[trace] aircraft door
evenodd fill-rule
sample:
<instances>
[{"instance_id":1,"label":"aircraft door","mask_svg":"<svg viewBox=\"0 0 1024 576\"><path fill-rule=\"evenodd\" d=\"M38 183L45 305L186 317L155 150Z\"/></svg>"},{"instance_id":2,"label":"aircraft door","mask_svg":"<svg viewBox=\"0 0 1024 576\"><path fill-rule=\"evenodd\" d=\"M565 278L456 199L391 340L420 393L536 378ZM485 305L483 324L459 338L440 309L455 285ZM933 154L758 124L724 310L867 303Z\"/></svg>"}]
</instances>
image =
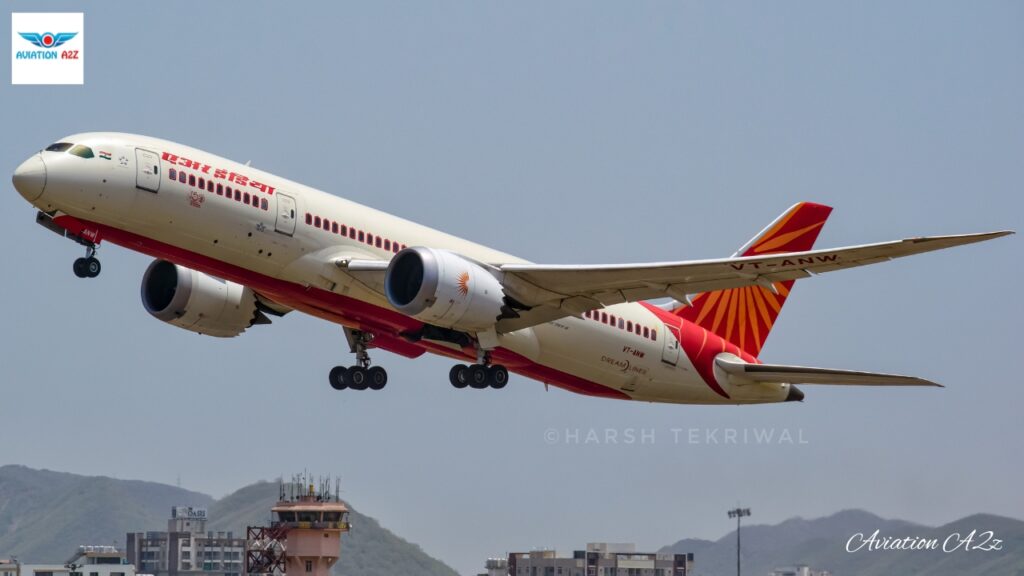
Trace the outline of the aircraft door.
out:
<instances>
[{"instance_id":1,"label":"aircraft door","mask_svg":"<svg viewBox=\"0 0 1024 576\"><path fill-rule=\"evenodd\" d=\"M679 336L680 336L678 328L664 323L665 330L663 339L664 343L662 361L674 366L678 363L680 349Z\"/></svg>"},{"instance_id":2,"label":"aircraft door","mask_svg":"<svg viewBox=\"0 0 1024 576\"><path fill-rule=\"evenodd\" d=\"M158 155L154 152L136 147L135 156L136 154L137 187L151 192L158 192L160 181L160 160Z\"/></svg>"},{"instance_id":3,"label":"aircraft door","mask_svg":"<svg viewBox=\"0 0 1024 576\"><path fill-rule=\"evenodd\" d=\"M293 197L283 194L277 193L277 212L275 228L277 232L290 236L294 234L296 223L296 203Z\"/></svg>"}]
</instances>

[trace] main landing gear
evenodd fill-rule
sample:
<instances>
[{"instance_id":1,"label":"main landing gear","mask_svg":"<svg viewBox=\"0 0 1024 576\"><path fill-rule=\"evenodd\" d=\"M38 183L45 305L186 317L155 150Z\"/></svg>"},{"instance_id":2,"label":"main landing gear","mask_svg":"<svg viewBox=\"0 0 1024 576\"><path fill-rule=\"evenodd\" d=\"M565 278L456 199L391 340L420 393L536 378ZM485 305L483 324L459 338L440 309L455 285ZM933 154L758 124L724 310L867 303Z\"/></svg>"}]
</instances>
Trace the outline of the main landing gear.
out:
<instances>
[{"instance_id":1,"label":"main landing gear","mask_svg":"<svg viewBox=\"0 0 1024 576\"><path fill-rule=\"evenodd\" d=\"M76 276L80 278L96 278L100 273L101 269L101 265L99 261L95 256L96 252L96 246L94 245L87 245L86 257L76 259L73 264L73 270Z\"/></svg>"},{"instance_id":2,"label":"main landing gear","mask_svg":"<svg viewBox=\"0 0 1024 576\"><path fill-rule=\"evenodd\" d=\"M462 389L468 387L476 389L492 388L497 389L504 388L509 378L508 370L503 365L491 365L490 360L490 353L482 350L478 355L478 363L470 365L458 364L452 367L449 373L450 383L456 388Z\"/></svg>"},{"instance_id":3,"label":"main landing gear","mask_svg":"<svg viewBox=\"0 0 1024 576\"><path fill-rule=\"evenodd\" d=\"M356 365L350 367L336 366L329 373L330 386L336 390L350 389L355 390L379 390L384 388L387 383L388 377L386 370L379 366L370 366L371 360L366 349L373 339L373 335L362 331L345 328L345 333L352 352L356 354Z\"/></svg>"}]
</instances>

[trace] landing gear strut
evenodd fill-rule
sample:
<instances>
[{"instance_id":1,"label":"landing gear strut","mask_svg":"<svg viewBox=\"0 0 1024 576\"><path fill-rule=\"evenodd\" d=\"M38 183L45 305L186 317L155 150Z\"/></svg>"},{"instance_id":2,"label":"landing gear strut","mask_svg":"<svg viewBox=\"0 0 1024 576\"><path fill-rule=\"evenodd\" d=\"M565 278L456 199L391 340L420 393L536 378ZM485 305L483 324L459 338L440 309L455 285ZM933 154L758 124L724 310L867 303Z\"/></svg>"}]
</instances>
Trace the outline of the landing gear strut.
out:
<instances>
[{"instance_id":1,"label":"landing gear strut","mask_svg":"<svg viewBox=\"0 0 1024 576\"><path fill-rule=\"evenodd\" d=\"M463 388L470 387L476 389L483 389L489 387L497 389L504 388L508 381L509 376L508 371L503 365L491 365L490 352L480 350L478 354L478 363L470 365L458 364L452 367L449 373L450 383L456 388Z\"/></svg>"},{"instance_id":2,"label":"landing gear strut","mask_svg":"<svg viewBox=\"0 0 1024 576\"><path fill-rule=\"evenodd\" d=\"M73 270L76 276L80 278L96 278L100 273L101 269L101 265L99 261L95 256L96 252L96 248L95 244L87 245L86 257L76 259L73 264Z\"/></svg>"},{"instance_id":3,"label":"landing gear strut","mask_svg":"<svg viewBox=\"0 0 1024 576\"><path fill-rule=\"evenodd\" d=\"M345 333L352 352L356 354L356 364L350 367L336 366L329 373L330 386L336 390L350 389L355 390L379 390L384 388L387 383L388 377L386 370L379 366L371 366L371 360L367 351L368 345L373 341L373 334L353 329L345 328Z\"/></svg>"}]
</instances>

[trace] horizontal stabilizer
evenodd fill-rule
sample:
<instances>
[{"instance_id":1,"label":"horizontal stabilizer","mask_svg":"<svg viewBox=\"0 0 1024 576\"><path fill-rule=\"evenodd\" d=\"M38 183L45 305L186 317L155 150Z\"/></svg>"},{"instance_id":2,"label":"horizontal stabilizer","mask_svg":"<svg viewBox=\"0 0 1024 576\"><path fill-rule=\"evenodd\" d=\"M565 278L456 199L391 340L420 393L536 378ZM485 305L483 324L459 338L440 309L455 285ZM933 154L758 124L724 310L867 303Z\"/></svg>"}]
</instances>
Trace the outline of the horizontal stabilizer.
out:
<instances>
[{"instance_id":1,"label":"horizontal stabilizer","mask_svg":"<svg viewBox=\"0 0 1024 576\"><path fill-rule=\"evenodd\" d=\"M739 385L755 382L763 382L801 384L893 386L933 386L942 387L942 385L931 381L915 377L891 374L797 366L765 364L754 364L746 363L729 354L721 354L715 360L717 367L724 371L732 383Z\"/></svg>"}]
</instances>

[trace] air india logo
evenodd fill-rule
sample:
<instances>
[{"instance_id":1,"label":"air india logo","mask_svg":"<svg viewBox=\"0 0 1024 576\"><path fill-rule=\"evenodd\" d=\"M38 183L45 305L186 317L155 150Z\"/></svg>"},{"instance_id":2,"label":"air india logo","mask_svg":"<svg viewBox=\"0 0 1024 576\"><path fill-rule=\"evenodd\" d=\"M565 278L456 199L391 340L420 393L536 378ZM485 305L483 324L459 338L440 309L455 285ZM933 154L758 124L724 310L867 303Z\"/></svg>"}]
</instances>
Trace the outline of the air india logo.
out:
<instances>
[{"instance_id":1,"label":"air india logo","mask_svg":"<svg viewBox=\"0 0 1024 576\"><path fill-rule=\"evenodd\" d=\"M469 273L464 271L458 276L457 281L458 291L460 295L464 297L468 295L469 289L469 285L470 277Z\"/></svg>"}]
</instances>

